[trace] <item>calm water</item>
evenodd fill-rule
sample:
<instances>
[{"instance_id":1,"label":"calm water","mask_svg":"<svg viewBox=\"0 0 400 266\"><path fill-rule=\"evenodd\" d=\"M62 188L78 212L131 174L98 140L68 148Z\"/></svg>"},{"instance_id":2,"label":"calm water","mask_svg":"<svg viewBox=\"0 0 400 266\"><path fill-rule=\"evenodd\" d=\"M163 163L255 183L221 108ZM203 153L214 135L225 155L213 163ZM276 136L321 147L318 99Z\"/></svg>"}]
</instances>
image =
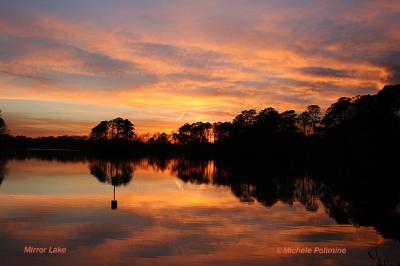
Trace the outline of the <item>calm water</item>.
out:
<instances>
[{"instance_id":1,"label":"calm water","mask_svg":"<svg viewBox=\"0 0 400 266\"><path fill-rule=\"evenodd\" d=\"M382 198L389 203L366 211L362 204L365 200L358 201L338 192L324 182L318 181L306 175L280 175L274 172L257 172L238 166L232 169L212 161L161 160L149 159L117 161L97 160L49 160L26 158L22 160L13 159L0 161L0 264L6 265L270 265L376 265L380 262L397 266L400 262L400 245L397 228L399 217L398 195ZM336 247L347 249L347 254L283 254L278 251L285 247L294 248ZM44 247L67 247L67 254L24 254L25 246ZM117 209L110 208L114 197L114 187Z\"/></svg>"}]
</instances>

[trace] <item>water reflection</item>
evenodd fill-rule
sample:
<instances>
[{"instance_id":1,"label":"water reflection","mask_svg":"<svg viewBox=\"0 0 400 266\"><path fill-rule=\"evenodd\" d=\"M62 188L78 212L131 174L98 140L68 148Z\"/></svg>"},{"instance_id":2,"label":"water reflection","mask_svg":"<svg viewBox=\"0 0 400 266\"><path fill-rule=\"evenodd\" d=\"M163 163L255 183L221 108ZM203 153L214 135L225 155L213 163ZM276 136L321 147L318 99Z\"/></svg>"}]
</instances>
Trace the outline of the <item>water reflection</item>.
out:
<instances>
[{"instance_id":1,"label":"water reflection","mask_svg":"<svg viewBox=\"0 0 400 266\"><path fill-rule=\"evenodd\" d=\"M6 165L7 161L3 159L0 158L0 185L1 185L7 173Z\"/></svg>"},{"instance_id":2,"label":"water reflection","mask_svg":"<svg viewBox=\"0 0 400 266\"><path fill-rule=\"evenodd\" d=\"M400 239L400 221L399 210L400 200L399 181L391 176L382 176L383 172L373 173L354 173L348 173L344 175L321 172L311 174L304 172L300 169L292 169L272 168L266 169L251 165L246 166L235 163L226 164L212 161L202 161L194 162L190 160L179 159L172 162L172 171L183 181L198 184L207 184L229 186L233 194L243 202L250 203L256 201L267 207L271 207L278 202L282 202L292 205L295 201L303 204L307 211L316 211L319 207L318 202L321 201L327 213L339 224L349 224L365 226L373 226L385 237L389 238Z\"/></svg>"},{"instance_id":3,"label":"water reflection","mask_svg":"<svg viewBox=\"0 0 400 266\"><path fill-rule=\"evenodd\" d=\"M234 162L208 160L151 158L115 159L84 158L77 160L75 156L37 156L0 163L0 176L4 178L5 168L9 169L7 177L0 186L0 248L3 252L0 258L11 257L15 264L26 262L27 257L21 256L20 249L28 243L39 245L57 244L67 246L70 252L68 256L56 258L42 257L28 257L43 265L50 264L70 265L74 258L80 258L80 264L129 265L133 264L208 265L262 265L266 263L273 265L286 265L295 262L299 265L368 264L384 261L394 264L399 262L399 205L400 199L396 181L381 174L378 181L373 173L315 171L264 164L257 165ZM308 247L317 245L346 247L352 252L346 256L293 256L277 254L276 248L282 246ZM111 209L119 208L118 212L110 212L110 207L102 204L110 200L111 190L117 188L119 205L114 194Z\"/></svg>"},{"instance_id":4,"label":"water reflection","mask_svg":"<svg viewBox=\"0 0 400 266\"><path fill-rule=\"evenodd\" d=\"M126 185L132 180L133 176L133 168L129 161L125 160L117 161L95 160L96 161L90 161L89 165L90 173L97 178L100 182L112 184L113 186L113 199L111 202L111 209L116 210L118 207L118 203L115 197L115 186Z\"/></svg>"},{"instance_id":5,"label":"water reflection","mask_svg":"<svg viewBox=\"0 0 400 266\"><path fill-rule=\"evenodd\" d=\"M133 168L129 160L118 161L94 160L96 161L90 161L89 164L90 173L94 176L101 182L110 184L114 186L126 185L130 182L133 177Z\"/></svg>"}]
</instances>

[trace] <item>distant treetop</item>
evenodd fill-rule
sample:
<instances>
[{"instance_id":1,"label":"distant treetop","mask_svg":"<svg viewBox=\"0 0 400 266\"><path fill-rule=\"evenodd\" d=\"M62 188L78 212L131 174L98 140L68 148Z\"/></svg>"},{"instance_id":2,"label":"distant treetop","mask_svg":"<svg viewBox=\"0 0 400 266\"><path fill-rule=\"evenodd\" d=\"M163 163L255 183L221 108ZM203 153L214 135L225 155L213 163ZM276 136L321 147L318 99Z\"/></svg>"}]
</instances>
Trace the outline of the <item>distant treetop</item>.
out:
<instances>
[{"instance_id":1,"label":"distant treetop","mask_svg":"<svg viewBox=\"0 0 400 266\"><path fill-rule=\"evenodd\" d=\"M109 121L102 121L96 126L92 130L90 136L91 139L102 140L111 139L128 140L132 140L135 134L134 131L134 124L127 119L120 118L116 118Z\"/></svg>"}]
</instances>

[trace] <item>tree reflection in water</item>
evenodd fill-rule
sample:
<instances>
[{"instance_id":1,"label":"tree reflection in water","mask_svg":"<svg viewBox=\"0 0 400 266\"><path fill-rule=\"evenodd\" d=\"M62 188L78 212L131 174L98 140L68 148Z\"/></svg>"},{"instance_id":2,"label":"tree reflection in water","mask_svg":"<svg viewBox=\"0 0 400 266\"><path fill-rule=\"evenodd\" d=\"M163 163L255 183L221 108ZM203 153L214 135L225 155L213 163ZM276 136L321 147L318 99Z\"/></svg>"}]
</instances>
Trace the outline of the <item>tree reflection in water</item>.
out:
<instances>
[{"instance_id":1,"label":"tree reflection in water","mask_svg":"<svg viewBox=\"0 0 400 266\"><path fill-rule=\"evenodd\" d=\"M94 176L101 182L110 184L114 186L113 193L113 198L111 201L111 209L116 210L118 207L118 203L115 197L115 186L126 185L132 180L133 176L133 168L129 160L116 160L112 161L102 160L96 160L94 161L90 161L89 164L90 173Z\"/></svg>"},{"instance_id":2,"label":"tree reflection in water","mask_svg":"<svg viewBox=\"0 0 400 266\"><path fill-rule=\"evenodd\" d=\"M89 172L101 182L117 186L126 185L132 180L135 168L150 168L154 171L170 171L172 175L176 176L185 182L196 184L208 184L218 186L227 186L240 201L249 204L257 202L267 207L271 207L278 202L282 202L292 206L294 202L301 202L307 211L315 211L322 207L338 224L351 224L363 226L374 226L384 238L400 239L400 199L399 182L392 169L382 166L374 170L358 168L346 169L339 167L335 170L327 166L320 166L306 169L302 166L289 167L284 163L252 163L218 160L205 160L181 158L164 158L148 157L150 158L122 159L113 159L109 160L99 159L89 159ZM59 156L55 157L36 155L34 158L43 160L72 161L87 160L80 158ZM4 180L6 173L6 160L0 160L0 185ZM23 159L28 157L18 158Z\"/></svg>"},{"instance_id":3,"label":"tree reflection in water","mask_svg":"<svg viewBox=\"0 0 400 266\"><path fill-rule=\"evenodd\" d=\"M0 185L2 184L3 180L4 180L7 173L7 169L6 167L7 161L2 159L0 159Z\"/></svg>"},{"instance_id":4,"label":"tree reflection in water","mask_svg":"<svg viewBox=\"0 0 400 266\"><path fill-rule=\"evenodd\" d=\"M130 182L133 177L133 168L130 161L124 160L118 161L96 160L94 161L90 161L89 164L90 173L97 178L100 182L112 184L114 186L126 185Z\"/></svg>"},{"instance_id":5,"label":"tree reflection in water","mask_svg":"<svg viewBox=\"0 0 400 266\"><path fill-rule=\"evenodd\" d=\"M322 205L330 217L334 218L338 224L351 224L365 226L373 226L386 238L400 239L400 192L398 188L399 181L393 178L390 171L374 171L355 169L328 171L324 168L312 173L308 172L301 168L289 168L282 165L271 165L267 168L253 163L248 165L240 162L206 161L181 158L162 163L161 169L169 168L172 173L185 182L197 184L207 184L228 186L236 197L242 202L250 204L256 201L269 208L279 201L291 205L295 202L301 202L308 211L316 211ZM148 160L149 167L157 168L158 160ZM170 167L164 167L167 163Z\"/></svg>"}]
</instances>

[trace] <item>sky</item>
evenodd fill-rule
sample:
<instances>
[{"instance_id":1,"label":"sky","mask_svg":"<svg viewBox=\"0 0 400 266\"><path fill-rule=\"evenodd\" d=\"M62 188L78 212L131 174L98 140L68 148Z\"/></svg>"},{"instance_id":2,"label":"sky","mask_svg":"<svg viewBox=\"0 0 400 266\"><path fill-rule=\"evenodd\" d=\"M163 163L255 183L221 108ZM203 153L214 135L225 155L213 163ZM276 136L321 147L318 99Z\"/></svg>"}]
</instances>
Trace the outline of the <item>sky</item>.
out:
<instances>
[{"instance_id":1,"label":"sky","mask_svg":"<svg viewBox=\"0 0 400 266\"><path fill-rule=\"evenodd\" d=\"M323 1L305 0L207 0L200 1L156 0L73 0L65 1L43 0L1 0L0 5L0 110L11 134L34 136L61 135L87 135L99 121L122 117L133 121L138 134L150 132L171 132L186 122L207 121L229 121L242 110L253 108L259 110L272 106L281 111L292 109L300 112L312 103L326 108L340 97L376 93L386 84L400 83L400 2L383 0L376 1L364 0Z\"/></svg>"}]
</instances>

